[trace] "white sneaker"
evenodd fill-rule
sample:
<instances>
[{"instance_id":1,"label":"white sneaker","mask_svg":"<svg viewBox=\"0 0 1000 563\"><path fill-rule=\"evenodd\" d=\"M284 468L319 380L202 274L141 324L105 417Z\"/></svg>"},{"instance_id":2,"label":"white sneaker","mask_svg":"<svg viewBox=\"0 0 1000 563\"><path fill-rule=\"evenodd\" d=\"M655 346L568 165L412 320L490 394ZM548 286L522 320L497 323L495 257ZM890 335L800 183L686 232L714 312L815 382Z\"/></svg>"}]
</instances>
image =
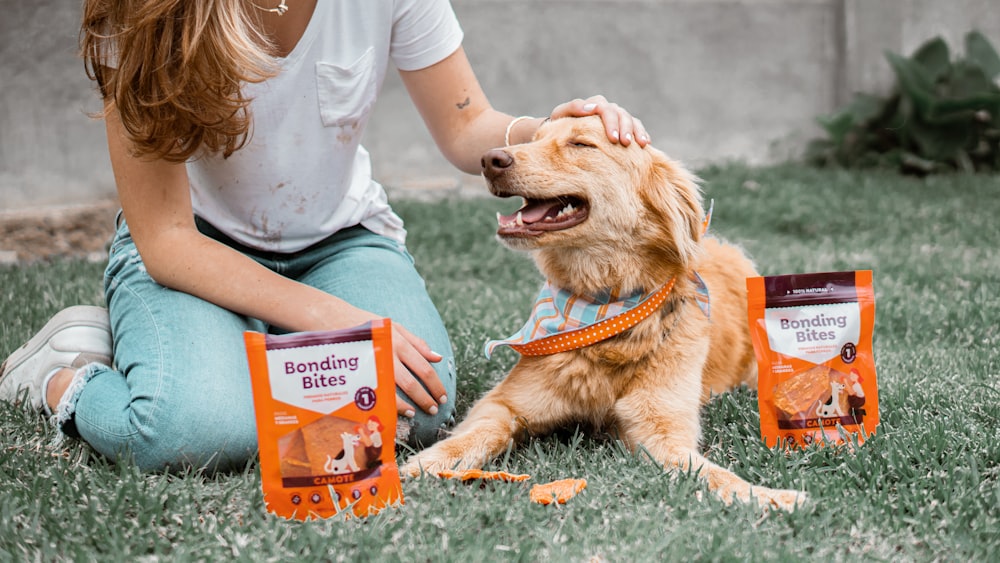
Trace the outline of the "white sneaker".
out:
<instances>
[{"instance_id":1,"label":"white sneaker","mask_svg":"<svg viewBox=\"0 0 1000 563\"><path fill-rule=\"evenodd\" d=\"M0 400L17 403L26 389L28 402L34 409L41 410L45 407L46 391L45 387L50 375L59 368L80 368L92 362L111 364L112 344L109 316L105 308L91 306L74 306L59 312L33 337L24 345L12 353L0 366Z\"/></svg>"}]
</instances>

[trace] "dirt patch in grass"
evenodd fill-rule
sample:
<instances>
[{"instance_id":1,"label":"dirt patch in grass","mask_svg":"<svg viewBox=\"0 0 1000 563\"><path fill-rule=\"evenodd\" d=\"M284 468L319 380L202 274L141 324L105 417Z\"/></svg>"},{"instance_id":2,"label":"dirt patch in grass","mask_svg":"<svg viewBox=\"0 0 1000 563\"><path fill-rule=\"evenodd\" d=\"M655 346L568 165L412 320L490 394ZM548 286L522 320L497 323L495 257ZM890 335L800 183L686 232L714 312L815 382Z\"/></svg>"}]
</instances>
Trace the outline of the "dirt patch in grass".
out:
<instances>
[{"instance_id":1,"label":"dirt patch in grass","mask_svg":"<svg viewBox=\"0 0 1000 563\"><path fill-rule=\"evenodd\" d=\"M0 265L26 264L42 260L61 258L85 258L94 262L104 262L107 258L107 247L114 233L115 217L120 206L117 200L110 199L87 205L41 208L37 210L0 211ZM420 201L430 201L451 198L484 197L489 194L483 189L481 177L465 176L460 180L448 179L442 180L432 179L421 182L413 181L398 187L385 186L391 201L398 199L414 199Z\"/></svg>"},{"instance_id":2,"label":"dirt patch in grass","mask_svg":"<svg viewBox=\"0 0 1000 563\"><path fill-rule=\"evenodd\" d=\"M119 207L117 201L109 200L89 205L0 213L0 265L24 264L42 260L67 257L82 258L97 262L106 261L106 249L113 235L115 217Z\"/></svg>"}]
</instances>

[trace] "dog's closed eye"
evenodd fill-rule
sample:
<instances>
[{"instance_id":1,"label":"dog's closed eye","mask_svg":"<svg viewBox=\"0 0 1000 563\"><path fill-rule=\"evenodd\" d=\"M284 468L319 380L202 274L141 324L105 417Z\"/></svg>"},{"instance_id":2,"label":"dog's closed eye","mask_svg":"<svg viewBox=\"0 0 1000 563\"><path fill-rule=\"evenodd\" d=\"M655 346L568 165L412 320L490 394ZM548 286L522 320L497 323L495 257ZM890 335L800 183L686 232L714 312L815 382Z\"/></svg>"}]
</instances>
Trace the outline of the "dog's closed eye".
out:
<instances>
[{"instance_id":1,"label":"dog's closed eye","mask_svg":"<svg viewBox=\"0 0 1000 563\"><path fill-rule=\"evenodd\" d=\"M570 146L582 148L597 148L596 144L588 140L584 139L574 139L569 142Z\"/></svg>"}]
</instances>

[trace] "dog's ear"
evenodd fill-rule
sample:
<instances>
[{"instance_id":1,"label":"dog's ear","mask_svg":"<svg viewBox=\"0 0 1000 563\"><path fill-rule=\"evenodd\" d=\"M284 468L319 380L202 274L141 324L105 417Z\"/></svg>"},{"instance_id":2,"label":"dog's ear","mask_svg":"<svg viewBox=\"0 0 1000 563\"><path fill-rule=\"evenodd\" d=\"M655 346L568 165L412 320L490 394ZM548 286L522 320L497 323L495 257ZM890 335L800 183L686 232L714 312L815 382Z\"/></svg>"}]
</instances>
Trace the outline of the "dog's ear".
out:
<instances>
[{"instance_id":1,"label":"dog's ear","mask_svg":"<svg viewBox=\"0 0 1000 563\"><path fill-rule=\"evenodd\" d=\"M661 231L662 251L668 254L668 258L682 267L687 267L698 253L705 213L703 207L698 178L677 162L673 161L657 150L647 147L651 155L651 164L643 181L640 195L648 211L653 215L652 219Z\"/></svg>"}]
</instances>

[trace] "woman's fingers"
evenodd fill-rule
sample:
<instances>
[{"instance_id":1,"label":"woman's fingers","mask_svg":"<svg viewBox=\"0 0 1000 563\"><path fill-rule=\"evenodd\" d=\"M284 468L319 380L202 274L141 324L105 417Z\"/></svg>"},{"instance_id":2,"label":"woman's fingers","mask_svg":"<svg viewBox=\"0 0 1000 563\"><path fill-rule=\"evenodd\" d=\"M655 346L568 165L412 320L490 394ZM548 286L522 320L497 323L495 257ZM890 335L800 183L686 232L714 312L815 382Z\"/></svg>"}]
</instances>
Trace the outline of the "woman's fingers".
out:
<instances>
[{"instance_id":1,"label":"woman's fingers","mask_svg":"<svg viewBox=\"0 0 1000 563\"><path fill-rule=\"evenodd\" d=\"M551 112L551 118L568 117L581 117L591 115L598 115L602 118L609 140L628 146L635 141L641 147L645 147L650 141L648 133L640 120L634 117L626 110L617 104L608 101L604 96L597 95L584 99L576 99L559 105Z\"/></svg>"},{"instance_id":2,"label":"woman's fingers","mask_svg":"<svg viewBox=\"0 0 1000 563\"><path fill-rule=\"evenodd\" d=\"M650 142L650 137L643 124L638 118L633 117L633 126L635 134L635 139L640 147L646 147Z\"/></svg>"},{"instance_id":3,"label":"woman's fingers","mask_svg":"<svg viewBox=\"0 0 1000 563\"><path fill-rule=\"evenodd\" d=\"M446 403L448 399L444 386L430 362L437 362L442 359L440 355L432 351L423 340L413 335L400 325L394 325L394 365L396 385L408 398L422 410L432 415L437 413L438 405ZM414 408L398 397L397 402L397 411L404 416L412 416Z\"/></svg>"},{"instance_id":4,"label":"woman's fingers","mask_svg":"<svg viewBox=\"0 0 1000 563\"><path fill-rule=\"evenodd\" d=\"M414 407L413 407L397 394L396 398L397 412L398 415L403 416L407 418L413 418L415 415Z\"/></svg>"}]
</instances>

